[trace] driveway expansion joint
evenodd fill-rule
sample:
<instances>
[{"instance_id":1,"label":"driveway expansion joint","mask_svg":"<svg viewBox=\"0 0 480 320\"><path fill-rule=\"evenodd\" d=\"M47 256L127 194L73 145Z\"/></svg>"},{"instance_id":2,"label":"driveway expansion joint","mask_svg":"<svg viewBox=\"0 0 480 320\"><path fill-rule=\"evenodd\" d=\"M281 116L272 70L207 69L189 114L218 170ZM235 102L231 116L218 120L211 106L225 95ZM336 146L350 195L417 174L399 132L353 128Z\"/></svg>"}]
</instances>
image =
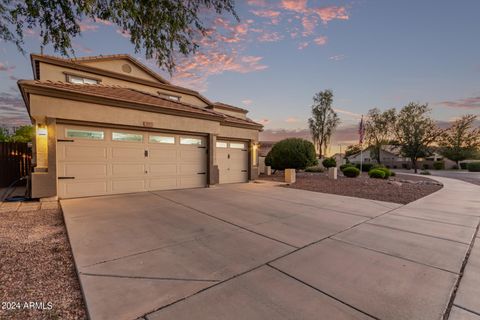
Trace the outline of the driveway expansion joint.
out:
<instances>
[{"instance_id":1,"label":"driveway expansion joint","mask_svg":"<svg viewBox=\"0 0 480 320\"><path fill-rule=\"evenodd\" d=\"M158 280L169 281L175 281L196 282L218 282L222 280L210 279L202 279L180 278L158 277L135 276L120 275L110 274L104 274L88 273L80 272L79 274L84 276L105 277L121 278L132 279Z\"/></svg>"},{"instance_id":2,"label":"driveway expansion joint","mask_svg":"<svg viewBox=\"0 0 480 320\"><path fill-rule=\"evenodd\" d=\"M454 303L453 304L452 306L454 306L458 308L462 309L473 314L474 314L478 316L480 316L480 313L469 309L462 306L458 305Z\"/></svg>"}]
</instances>

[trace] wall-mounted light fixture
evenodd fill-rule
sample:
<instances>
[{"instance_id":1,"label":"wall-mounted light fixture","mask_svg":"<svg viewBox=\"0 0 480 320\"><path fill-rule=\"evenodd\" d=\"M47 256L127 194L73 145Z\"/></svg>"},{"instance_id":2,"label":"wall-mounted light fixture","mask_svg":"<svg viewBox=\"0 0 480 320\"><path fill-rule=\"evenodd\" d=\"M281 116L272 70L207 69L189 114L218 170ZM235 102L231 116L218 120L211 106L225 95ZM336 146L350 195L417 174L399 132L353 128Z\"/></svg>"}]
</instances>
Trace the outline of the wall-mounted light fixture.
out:
<instances>
[{"instance_id":1,"label":"wall-mounted light fixture","mask_svg":"<svg viewBox=\"0 0 480 320\"><path fill-rule=\"evenodd\" d=\"M37 127L37 135L42 136L47 136L48 132L47 128L45 124L38 124Z\"/></svg>"}]
</instances>

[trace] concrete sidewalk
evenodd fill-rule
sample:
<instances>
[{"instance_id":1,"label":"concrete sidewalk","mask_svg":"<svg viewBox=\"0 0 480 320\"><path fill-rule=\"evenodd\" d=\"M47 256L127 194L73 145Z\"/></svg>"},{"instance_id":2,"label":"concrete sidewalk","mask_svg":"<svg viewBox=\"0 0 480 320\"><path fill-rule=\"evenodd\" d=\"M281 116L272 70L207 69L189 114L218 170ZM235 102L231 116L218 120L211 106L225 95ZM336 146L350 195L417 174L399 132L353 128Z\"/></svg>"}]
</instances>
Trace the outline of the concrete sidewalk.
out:
<instances>
[{"instance_id":1,"label":"concrete sidewalk","mask_svg":"<svg viewBox=\"0 0 480 320\"><path fill-rule=\"evenodd\" d=\"M279 187L268 183L231 185L208 189L181 190L61 201L75 259L90 315L94 319L134 319L142 315L145 319L359 319L448 319L478 319L480 312L480 251L474 242L480 220L480 187L457 180L434 177L444 184L444 189L405 206L388 203Z\"/></svg>"}]
</instances>

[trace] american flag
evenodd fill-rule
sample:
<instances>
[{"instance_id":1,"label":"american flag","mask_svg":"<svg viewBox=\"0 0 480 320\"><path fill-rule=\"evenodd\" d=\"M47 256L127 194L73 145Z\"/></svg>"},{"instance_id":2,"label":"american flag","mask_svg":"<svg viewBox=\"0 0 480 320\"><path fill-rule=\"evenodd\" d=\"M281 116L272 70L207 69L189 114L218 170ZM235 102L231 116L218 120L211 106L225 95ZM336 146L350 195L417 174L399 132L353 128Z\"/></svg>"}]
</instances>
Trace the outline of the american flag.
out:
<instances>
[{"instance_id":1,"label":"american flag","mask_svg":"<svg viewBox=\"0 0 480 320\"><path fill-rule=\"evenodd\" d=\"M361 120L359 126L358 135L359 133L359 143L362 144L363 144L364 137L365 133L365 129L363 120L363 116L362 114Z\"/></svg>"}]
</instances>

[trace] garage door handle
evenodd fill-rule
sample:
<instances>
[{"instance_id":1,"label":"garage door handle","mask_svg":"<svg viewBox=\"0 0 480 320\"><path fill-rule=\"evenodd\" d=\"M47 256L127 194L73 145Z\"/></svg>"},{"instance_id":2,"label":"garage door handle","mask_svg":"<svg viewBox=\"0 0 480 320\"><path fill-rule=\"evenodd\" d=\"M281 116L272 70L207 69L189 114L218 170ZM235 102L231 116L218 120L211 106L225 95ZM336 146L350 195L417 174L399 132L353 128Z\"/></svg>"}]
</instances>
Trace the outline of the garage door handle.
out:
<instances>
[{"instance_id":1,"label":"garage door handle","mask_svg":"<svg viewBox=\"0 0 480 320\"><path fill-rule=\"evenodd\" d=\"M57 139L57 142L74 142L74 140L68 139Z\"/></svg>"},{"instance_id":2,"label":"garage door handle","mask_svg":"<svg viewBox=\"0 0 480 320\"><path fill-rule=\"evenodd\" d=\"M207 147L205 146L198 146L198 148L202 148L205 149Z\"/></svg>"},{"instance_id":3,"label":"garage door handle","mask_svg":"<svg viewBox=\"0 0 480 320\"><path fill-rule=\"evenodd\" d=\"M145 150L144 152L144 156L147 157L149 156L149 154L148 150Z\"/></svg>"},{"instance_id":4,"label":"garage door handle","mask_svg":"<svg viewBox=\"0 0 480 320\"><path fill-rule=\"evenodd\" d=\"M66 176L64 177L58 177L58 179L75 179L75 177Z\"/></svg>"},{"instance_id":5,"label":"garage door handle","mask_svg":"<svg viewBox=\"0 0 480 320\"><path fill-rule=\"evenodd\" d=\"M241 170L241 172L247 172L247 170Z\"/></svg>"},{"instance_id":6,"label":"garage door handle","mask_svg":"<svg viewBox=\"0 0 480 320\"><path fill-rule=\"evenodd\" d=\"M206 172L199 172L201 173L196 173L199 174L206 174Z\"/></svg>"}]
</instances>

